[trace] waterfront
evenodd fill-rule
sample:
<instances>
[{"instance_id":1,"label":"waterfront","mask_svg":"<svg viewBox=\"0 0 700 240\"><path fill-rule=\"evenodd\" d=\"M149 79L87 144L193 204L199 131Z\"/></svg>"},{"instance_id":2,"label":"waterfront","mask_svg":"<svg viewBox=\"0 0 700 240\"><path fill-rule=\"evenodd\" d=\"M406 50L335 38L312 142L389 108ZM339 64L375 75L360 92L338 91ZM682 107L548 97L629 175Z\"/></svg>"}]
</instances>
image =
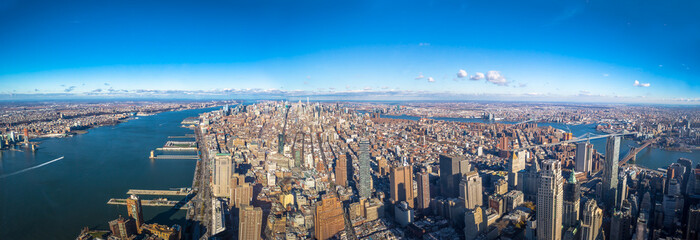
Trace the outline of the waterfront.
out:
<instances>
[{"instance_id":1,"label":"waterfront","mask_svg":"<svg viewBox=\"0 0 700 240\"><path fill-rule=\"evenodd\" d=\"M142 116L114 126L105 126L88 130L88 133L66 138L40 139L40 148L35 154L21 147L16 150L3 150L0 159L0 175L12 174L63 157L63 159L17 174L0 178L0 239L74 239L83 227L108 229L107 222L121 215L127 215L125 206L105 204L111 198L124 198L128 189L166 189L174 187L191 187L196 160L170 159L160 159L152 160L148 158L150 151L168 142L168 136L180 136L193 133L191 129L181 128L180 122L187 117L196 116L200 113L213 110L214 108L167 112L149 116ZM171 225L176 223L184 225L185 211L169 211L169 207L144 207L144 217L147 222L156 221L161 224ZM168 199L180 199L171 195ZM143 196L145 200L153 197Z\"/></svg>"},{"instance_id":2,"label":"waterfront","mask_svg":"<svg viewBox=\"0 0 700 240\"><path fill-rule=\"evenodd\" d=\"M691 159L695 165L700 159L700 151L696 150L689 152L670 151L662 149L648 147L637 154L636 162L633 163L650 169L665 168L670 164L674 162L680 157ZM573 133L574 137L583 135L587 133L598 135L606 134L595 130L596 124L590 124L572 125L561 123L536 123L540 126L547 126ZM429 118L436 120L464 122L485 123L493 123L512 124L515 122L505 121L491 121L480 118ZM640 146L635 141L628 139L622 139L620 149L620 160L628 153L630 146L635 147ZM594 145L594 149L603 155L605 152L605 139L596 139L589 141ZM380 115L384 118L414 120L420 120L421 117L404 115L397 116L393 115ZM366 113L366 111L357 111L361 113Z\"/></svg>"}]
</instances>

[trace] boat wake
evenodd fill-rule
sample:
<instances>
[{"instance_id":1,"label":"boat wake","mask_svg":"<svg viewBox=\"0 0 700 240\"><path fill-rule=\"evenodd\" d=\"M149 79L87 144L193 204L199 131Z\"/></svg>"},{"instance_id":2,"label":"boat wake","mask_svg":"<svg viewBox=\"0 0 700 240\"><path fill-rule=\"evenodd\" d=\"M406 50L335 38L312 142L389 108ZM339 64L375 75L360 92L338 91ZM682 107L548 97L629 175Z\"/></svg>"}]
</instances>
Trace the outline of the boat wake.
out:
<instances>
[{"instance_id":1,"label":"boat wake","mask_svg":"<svg viewBox=\"0 0 700 240\"><path fill-rule=\"evenodd\" d=\"M35 169L45 166L54 162L62 160L65 157L63 156L60 157L55 159L38 165L21 170L12 173L1 175L0 174L0 179L12 176L19 174Z\"/></svg>"}]
</instances>

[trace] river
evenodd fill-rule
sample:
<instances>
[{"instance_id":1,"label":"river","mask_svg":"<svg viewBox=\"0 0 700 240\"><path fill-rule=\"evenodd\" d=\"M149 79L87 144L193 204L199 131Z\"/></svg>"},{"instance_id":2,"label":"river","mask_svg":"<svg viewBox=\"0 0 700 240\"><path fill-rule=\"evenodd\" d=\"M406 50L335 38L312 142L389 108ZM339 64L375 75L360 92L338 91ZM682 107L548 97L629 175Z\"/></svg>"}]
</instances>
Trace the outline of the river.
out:
<instances>
[{"instance_id":1,"label":"river","mask_svg":"<svg viewBox=\"0 0 700 240\"><path fill-rule=\"evenodd\" d=\"M687 158L693 161L694 164L698 164L698 160L700 160L700 151L696 150L692 152L686 152L670 151L662 149L648 147L638 153L636 161L634 164L651 169L664 168L675 161L679 158ZM595 130L596 124L569 125L561 123L536 123L540 126L549 126L569 132L572 132L574 136L580 136L589 133L600 135L606 134ZM449 121L486 123L495 122L479 118L450 118L436 117L430 119ZM634 141L627 139L622 139L620 151L620 159L626 156L631 146L636 147L641 146ZM595 139L590 141L599 153L605 154L605 139ZM402 119L413 120L420 120L420 117L404 115L397 116L387 115L381 115L382 118ZM498 123L511 124L516 122L502 121L494 121ZM366 111L357 111L361 113L366 113Z\"/></svg>"},{"instance_id":2,"label":"river","mask_svg":"<svg viewBox=\"0 0 700 240\"><path fill-rule=\"evenodd\" d=\"M193 132L180 126L182 119L219 108L200 109L166 112L150 116L142 116L117 125L100 127L88 130L88 133L65 138L47 139L39 139L40 147L34 154L23 147L18 147L14 150L3 150L0 159L0 239L20 240L25 239L74 239L83 227L102 229L108 229L108 221L127 214L125 206L105 204L111 198L126 198L128 189L165 189L191 186L196 160L176 160L164 159L152 160L148 158L150 151L165 144L169 136L182 136ZM171 211L169 207L152 207L144 206L144 218L147 223L155 222L168 225L177 224L184 226L185 210ZM143 199L151 199L155 197L142 196ZM169 199L181 199L170 195Z\"/></svg>"}]
</instances>

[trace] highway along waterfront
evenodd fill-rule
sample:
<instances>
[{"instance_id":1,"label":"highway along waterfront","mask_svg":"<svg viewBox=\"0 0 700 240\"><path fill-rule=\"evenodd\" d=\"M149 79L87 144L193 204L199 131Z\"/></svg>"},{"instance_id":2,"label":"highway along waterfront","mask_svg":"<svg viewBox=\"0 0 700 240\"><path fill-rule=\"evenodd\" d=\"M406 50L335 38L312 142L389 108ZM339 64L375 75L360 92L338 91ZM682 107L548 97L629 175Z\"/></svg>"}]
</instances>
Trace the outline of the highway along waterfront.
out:
<instances>
[{"instance_id":1,"label":"highway along waterfront","mask_svg":"<svg viewBox=\"0 0 700 240\"><path fill-rule=\"evenodd\" d=\"M83 227L108 229L108 221L115 219L120 215L127 216L126 207L122 205L108 205L109 198L126 198L128 189L146 189L167 190L171 188L191 187L197 159L149 159L150 151L162 147L169 141L186 139L169 139L168 136L185 136L194 132L190 129L180 127L182 120L188 117L196 117L200 113L214 110L219 108L202 109L166 112L150 116L142 116L114 126L105 126L88 130L88 133L65 138L39 139L39 148L35 153L22 147L2 151L0 158L0 179L0 239L20 240L25 239L74 239ZM148 207L143 208L144 217L147 223L156 222L170 226L174 224L185 225L185 210L172 211L170 207ZM167 196L168 200L180 200L183 196ZM161 197L143 195L142 199L153 199Z\"/></svg>"}]
</instances>

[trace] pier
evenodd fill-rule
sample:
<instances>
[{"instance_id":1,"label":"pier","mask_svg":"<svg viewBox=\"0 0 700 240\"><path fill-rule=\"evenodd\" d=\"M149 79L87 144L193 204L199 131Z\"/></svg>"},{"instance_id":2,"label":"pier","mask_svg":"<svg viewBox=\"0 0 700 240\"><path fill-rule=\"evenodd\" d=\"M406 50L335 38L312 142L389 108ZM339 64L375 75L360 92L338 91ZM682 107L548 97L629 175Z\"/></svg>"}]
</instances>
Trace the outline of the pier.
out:
<instances>
[{"instance_id":1,"label":"pier","mask_svg":"<svg viewBox=\"0 0 700 240\"><path fill-rule=\"evenodd\" d=\"M149 158L152 159L199 159L199 156L197 155L156 155L154 150L151 150Z\"/></svg>"},{"instance_id":2,"label":"pier","mask_svg":"<svg viewBox=\"0 0 700 240\"><path fill-rule=\"evenodd\" d=\"M170 207L177 207L180 209L189 209L189 206L188 206L180 201L173 201L165 199L158 199L154 200L141 200L141 205L144 206L149 206ZM127 205L126 200L127 199L121 199L111 198L107 203L107 204L114 205Z\"/></svg>"},{"instance_id":3,"label":"pier","mask_svg":"<svg viewBox=\"0 0 700 240\"><path fill-rule=\"evenodd\" d=\"M195 160L200 158L196 155L158 155L156 156L151 157L151 159L193 159Z\"/></svg>"},{"instance_id":4,"label":"pier","mask_svg":"<svg viewBox=\"0 0 700 240\"><path fill-rule=\"evenodd\" d=\"M133 189L129 189L127 193L129 195L150 195L171 196L186 196L191 193L185 189L175 190L147 190Z\"/></svg>"},{"instance_id":5,"label":"pier","mask_svg":"<svg viewBox=\"0 0 700 240\"><path fill-rule=\"evenodd\" d=\"M195 135L193 134L187 134L184 136L168 136L169 139L173 139L184 138L188 139L193 138L195 138Z\"/></svg>"},{"instance_id":6,"label":"pier","mask_svg":"<svg viewBox=\"0 0 700 240\"><path fill-rule=\"evenodd\" d=\"M195 151L198 149L195 147L167 147L165 148L156 148L156 150L161 151Z\"/></svg>"}]
</instances>

